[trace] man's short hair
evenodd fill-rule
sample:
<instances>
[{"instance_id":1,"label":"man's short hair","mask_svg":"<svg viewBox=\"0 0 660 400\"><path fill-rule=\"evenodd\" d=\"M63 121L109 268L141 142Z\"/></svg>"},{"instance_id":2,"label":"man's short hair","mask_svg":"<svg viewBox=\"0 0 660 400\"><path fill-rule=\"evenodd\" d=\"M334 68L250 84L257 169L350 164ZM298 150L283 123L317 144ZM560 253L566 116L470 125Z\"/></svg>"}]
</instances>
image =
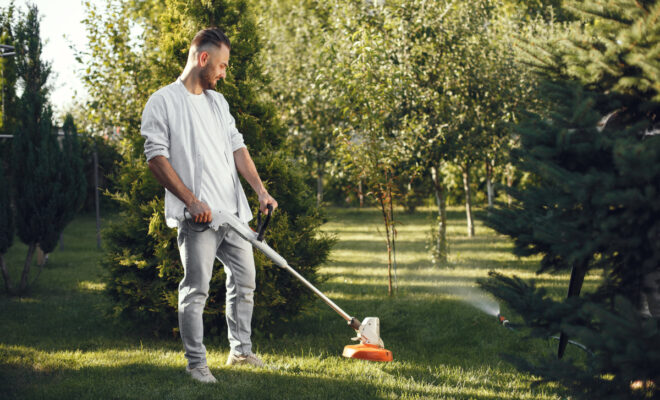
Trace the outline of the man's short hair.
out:
<instances>
[{"instance_id":1,"label":"man's short hair","mask_svg":"<svg viewBox=\"0 0 660 400\"><path fill-rule=\"evenodd\" d=\"M217 46L219 49L224 44L229 50L231 47L229 39L226 35L220 28L215 27L211 27L199 31L194 37L191 43L191 47L194 46L199 49L204 47L209 44Z\"/></svg>"}]
</instances>

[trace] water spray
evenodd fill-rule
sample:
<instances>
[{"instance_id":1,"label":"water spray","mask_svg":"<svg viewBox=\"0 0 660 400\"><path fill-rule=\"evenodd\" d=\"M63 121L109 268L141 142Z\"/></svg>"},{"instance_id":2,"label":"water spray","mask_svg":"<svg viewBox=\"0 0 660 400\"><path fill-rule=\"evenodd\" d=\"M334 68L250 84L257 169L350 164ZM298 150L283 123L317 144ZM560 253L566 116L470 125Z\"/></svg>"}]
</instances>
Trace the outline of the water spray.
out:
<instances>
[{"instance_id":1,"label":"water spray","mask_svg":"<svg viewBox=\"0 0 660 400\"><path fill-rule=\"evenodd\" d=\"M519 325L512 323L504 316L500 312L500 307L498 303L483 293L472 288L459 288L450 291L462 298L466 302L483 312L489 315L496 317L499 324L512 331L516 331ZM591 355L594 355L587 347L582 344L572 340L568 340L564 335L565 344L571 344ZM548 338L560 341L560 344L563 343L561 336L549 336Z\"/></svg>"}]
</instances>

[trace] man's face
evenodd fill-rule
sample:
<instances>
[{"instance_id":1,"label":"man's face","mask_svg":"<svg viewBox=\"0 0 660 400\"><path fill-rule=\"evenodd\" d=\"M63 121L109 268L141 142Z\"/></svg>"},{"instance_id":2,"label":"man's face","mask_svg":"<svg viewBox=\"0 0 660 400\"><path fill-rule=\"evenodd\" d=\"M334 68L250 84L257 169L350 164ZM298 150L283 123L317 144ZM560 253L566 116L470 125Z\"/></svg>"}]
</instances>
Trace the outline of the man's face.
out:
<instances>
[{"instance_id":1,"label":"man's face","mask_svg":"<svg viewBox=\"0 0 660 400\"><path fill-rule=\"evenodd\" d=\"M200 62L202 65L202 69L200 72L200 80L204 89L215 89L218 79L225 79L228 66L230 51L228 47L223 44L220 48L213 46L208 46L208 48L202 52Z\"/></svg>"}]
</instances>

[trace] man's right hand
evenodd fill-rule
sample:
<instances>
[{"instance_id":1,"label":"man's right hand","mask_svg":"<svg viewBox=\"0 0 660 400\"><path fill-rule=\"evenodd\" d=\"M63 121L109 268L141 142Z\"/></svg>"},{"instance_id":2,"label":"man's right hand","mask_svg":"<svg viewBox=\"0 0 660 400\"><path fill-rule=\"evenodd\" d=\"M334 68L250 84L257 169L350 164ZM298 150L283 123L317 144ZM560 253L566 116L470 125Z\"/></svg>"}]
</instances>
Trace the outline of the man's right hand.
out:
<instances>
[{"instance_id":1,"label":"man's right hand","mask_svg":"<svg viewBox=\"0 0 660 400\"><path fill-rule=\"evenodd\" d=\"M207 223L212 221L212 213L210 207L202 201L198 200L195 196L183 183L172 167L168 159L163 156L157 156L148 161L149 168L160 183L184 203L194 222L199 223Z\"/></svg>"},{"instance_id":2,"label":"man's right hand","mask_svg":"<svg viewBox=\"0 0 660 400\"><path fill-rule=\"evenodd\" d=\"M212 212L209 206L204 202L196 199L186 206L193 219L194 223L208 223L212 221Z\"/></svg>"}]
</instances>

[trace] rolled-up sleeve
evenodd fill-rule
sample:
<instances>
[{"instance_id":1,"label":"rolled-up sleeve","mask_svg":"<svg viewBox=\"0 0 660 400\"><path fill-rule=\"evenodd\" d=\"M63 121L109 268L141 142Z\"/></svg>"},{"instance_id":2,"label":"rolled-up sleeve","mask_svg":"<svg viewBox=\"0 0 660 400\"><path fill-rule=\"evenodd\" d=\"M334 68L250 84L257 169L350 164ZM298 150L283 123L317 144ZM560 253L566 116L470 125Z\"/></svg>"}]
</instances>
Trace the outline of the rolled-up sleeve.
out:
<instances>
[{"instance_id":1,"label":"rolled-up sleeve","mask_svg":"<svg viewBox=\"0 0 660 400\"><path fill-rule=\"evenodd\" d=\"M148 101L142 113L141 130L141 134L145 139L144 152L148 162L156 156L163 156L169 159L170 140L166 109L165 100L162 95L154 94Z\"/></svg>"},{"instance_id":2,"label":"rolled-up sleeve","mask_svg":"<svg viewBox=\"0 0 660 400\"><path fill-rule=\"evenodd\" d=\"M225 99L224 103L224 107L225 119L228 123L229 136L231 141L232 153L241 148L246 147L244 143L243 135L238 131L234 117L231 115L228 104Z\"/></svg>"}]
</instances>

